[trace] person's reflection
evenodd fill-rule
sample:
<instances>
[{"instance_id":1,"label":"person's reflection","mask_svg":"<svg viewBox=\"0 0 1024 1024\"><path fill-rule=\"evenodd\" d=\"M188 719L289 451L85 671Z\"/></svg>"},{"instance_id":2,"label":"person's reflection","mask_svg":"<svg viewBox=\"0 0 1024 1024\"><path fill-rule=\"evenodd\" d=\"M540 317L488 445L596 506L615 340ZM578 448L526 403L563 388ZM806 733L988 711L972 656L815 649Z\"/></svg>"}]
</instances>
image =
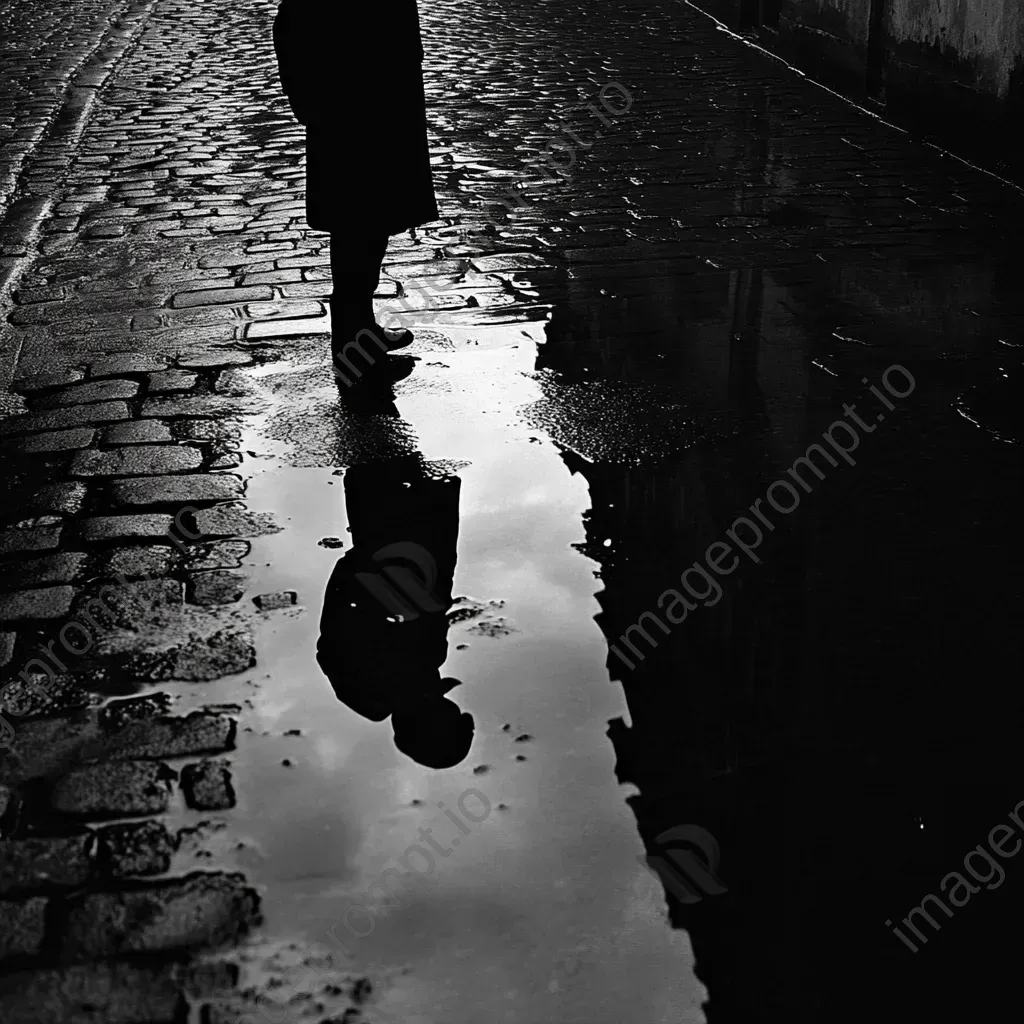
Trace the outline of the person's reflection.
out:
<instances>
[{"instance_id":1,"label":"person's reflection","mask_svg":"<svg viewBox=\"0 0 1024 1024\"><path fill-rule=\"evenodd\" d=\"M377 722L390 716L397 748L422 765L437 769L455 766L469 754L474 732L473 718L446 696L460 681L439 676L447 655L447 613L451 606L458 529L459 477L432 473L417 454L382 463L356 466L346 472L344 484L353 548L336 563L326 593L316 657L339 699L360 715Z\"/></svg>"}]
</instances>

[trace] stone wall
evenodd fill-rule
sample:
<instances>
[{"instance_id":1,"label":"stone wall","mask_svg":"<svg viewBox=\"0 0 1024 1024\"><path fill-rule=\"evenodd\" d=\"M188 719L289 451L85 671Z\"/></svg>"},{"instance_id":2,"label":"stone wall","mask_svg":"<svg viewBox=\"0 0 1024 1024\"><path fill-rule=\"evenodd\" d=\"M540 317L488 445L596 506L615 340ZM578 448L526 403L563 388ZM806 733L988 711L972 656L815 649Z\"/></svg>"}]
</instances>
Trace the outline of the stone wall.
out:
<instances>
[{"instance_id":1,"label":"stone wall","mask_svg":"<svg viewBox=\"0 0 1024 1024\"><path fill-rule=\"evenodd\" d=\"M925 117L931 124L945 117L969 129L977 118L982 131L1001 131L1017 148L1017 171L1022 169L1020 161L1021 127L1024 122L1024 9L1019 0L887 0L888 11L885 23L885 39L888 56L886 72L886 98L895 109Z\"/></svg>"}]
</instances>

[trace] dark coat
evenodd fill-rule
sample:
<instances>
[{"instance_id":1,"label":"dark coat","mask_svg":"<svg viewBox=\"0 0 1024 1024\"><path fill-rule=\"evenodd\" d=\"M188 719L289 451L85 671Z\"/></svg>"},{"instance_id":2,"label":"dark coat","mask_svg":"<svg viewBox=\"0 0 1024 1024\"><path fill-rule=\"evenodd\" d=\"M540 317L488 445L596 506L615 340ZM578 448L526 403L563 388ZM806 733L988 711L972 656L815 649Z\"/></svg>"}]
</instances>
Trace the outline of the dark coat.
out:
<instances>
[{"instance_id":1,"label":"dark coat","mask_svg":"<svg viewBox=\"0 0 1024 1024\"><path fill-rule=\"evenodd\" d=\"M423 57L416 0L365 0L361 5L344 5L337 0L282 0L274 25L274 42L282 85L295 116L307 128L307 222L313 230L395 234L439 218L430 168L421 62Z\"/></svg>"},{"instance_id":2,"label":"dark coat","mask_svg":"<svg viewBox=\"0 0 1024 1024\"><path fill-rule=\"evenodd\" d=\"M327 585L316 657L339 699L365 717L379 722L397 710L409 710L427 695L442 695L456 684L441 679L439 671L448 657L448 612L451 607L458 534L458 510L461 481L456 477L434 479L427 477L408 460L397 460L389 464L356 466L346 472L344 486L353 546L338 562ZM411 546L430 556L425 581L423 564L418 564L410 577L393 573L402 558L375 559L373 555L394 545ZM426 591L402 583L403 578L423 580ZM405 621L398 621L395 613L407 604ZM388 600L388 592L398 599L395 605Z\"/></svg>"}]
</instances>

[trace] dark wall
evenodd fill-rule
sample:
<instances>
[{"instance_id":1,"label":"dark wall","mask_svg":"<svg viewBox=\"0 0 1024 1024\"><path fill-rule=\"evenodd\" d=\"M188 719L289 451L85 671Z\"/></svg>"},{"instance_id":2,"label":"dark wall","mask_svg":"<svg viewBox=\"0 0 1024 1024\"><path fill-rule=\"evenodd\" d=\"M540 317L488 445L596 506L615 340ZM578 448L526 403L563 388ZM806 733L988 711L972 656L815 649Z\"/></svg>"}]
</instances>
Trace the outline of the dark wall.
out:
<instances>
[{"instance_id":1,"label":"dark wall","mask_svg":"<svg viewBox=\"0 0 1024 1024\"><path fill-rule=\"evenodd\" d=\"M789 60L817 80L873 106L891 120L934 137L935 141L1020 181L1024 178L1024 7L1019 0L773 0L698 0L697 6L738 31L757 33L759 43Z\"/></svg>"}]
</instances>

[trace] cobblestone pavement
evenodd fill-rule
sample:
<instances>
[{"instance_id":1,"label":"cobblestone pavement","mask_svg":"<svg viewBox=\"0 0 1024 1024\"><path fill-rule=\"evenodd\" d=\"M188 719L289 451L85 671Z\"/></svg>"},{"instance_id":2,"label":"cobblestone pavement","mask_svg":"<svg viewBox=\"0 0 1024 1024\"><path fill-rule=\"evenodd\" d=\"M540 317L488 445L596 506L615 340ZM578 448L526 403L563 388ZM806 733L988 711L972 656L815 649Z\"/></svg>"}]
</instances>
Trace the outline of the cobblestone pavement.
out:
<instances>
[{"instance_id":1,"label":"cobblestone pavement","mask_svg":"<svg viewBox=\"0 0 1024 1024\"><path fill-rule=\"evenodd\" d=\"M6 210L26 157L38 143L53 120L66 97L66 90L72 78L106 37L112 25L128 7L127 3L73 2L42 5L17 0L4 4L0 12L0 28L2 32L5 74L0 143L0 214Z\"/></svg>"},{"instance_id":2,"label":"cobblestone pavement","mask_svg":"<svg viewBox=\"0 0 1024 1024\"><path fill-rule=\"evenodd\" d=\"M818 634L845 652L804 665L884 700L888 669L866 684L850 667L878 623L847 607L869 584L843 582L872 556L935 558L907 522L929 515L947 560L975 541L991 555L1013 512L1024 316L1008 251L1020 236L1020 194L856 110L724 33L687 4L626 2L599 11L563 0L493 6L474 0L420 0L432 150L442 222L392 240L377 307L418 329L415 373L396 388L401 415L347 408L326 371L329 277L326 239L303 224L301 134L276 86L267 0L34 4L0 6L5 44L36 77L11 76L0 101L5 131L0 173L37 203L9 209L2 241L18 272L0 350L12 354L11 414L0 422L6 494L0 538L0 660L5 678L6 746L0 753L0 1015L5 1022L356 1021L676 1021L699 1011L702 979L710 988L709 1020L844 1019L797 964L812 956L757 897L722 918L745 935L725 946L715 925L686 920L692 943L665 925L664 895L636 859L686 802L645 765L643 748L683 749L684 790L763 764L774 738L767 703L789 709L781 656ZM453 622L451 656L479 730L471 761L448 773L413 773L378 732L345 718L313 661L319 603L343 531L337 475L347 467L416 452L464 473L458 593L476 594ZM656 601L665 564L687 564L816 437L895 362L914 374L919 405L862 463L858 482L824 484L809 527L778 551L806 550L795 576L770 567L714 612L707 639L645 672L694 670L730 693L668 710L600 667L617 635ZM341 920L348 894L406 850L428 802L477 786L499 811L460 850L433 895L404 909L341 970L335 947L300 984L289 971ZM944 579L949 592L986 592L991 618L963 610L963 628L984 629L995 662L1012 632L1013 596L979 558ZM808 713L815 742L859 757L861 711L842 702ZM807 588L851 628L786 620L771 592ZM871 890L879 921L915 904L936 880L918 888ZM970 666L961 649L940 644L902 679ZM104 83L94 104L61 97L79 67ZM744 829L724 819L713 828L728 856ZM931 609L927 572L905 600ZM673 719L687 723L686 743L657 732ZM740 707L742 723L726 742L722 718ZM719 638L730 662L709 670Z\"/></svg>"},{"instance_id":3,"label":"cobblestone pavement","mask_svg":"<svg viewBox=\"0 0 1024 1024\"><path fill-rule=\"evenodd\" d=\"M0 100L3 105L0 132L0 311L8 313L10 286L37 253L38 229L51 212L100 89L141 29L153 0L137 0L131 3L104 4L72 3L42 9L39 4L15 2L2 5L5 83ZM18 352L9 346L0 349L0 386L6 394Z\"/></svg>"}]
</instances>

